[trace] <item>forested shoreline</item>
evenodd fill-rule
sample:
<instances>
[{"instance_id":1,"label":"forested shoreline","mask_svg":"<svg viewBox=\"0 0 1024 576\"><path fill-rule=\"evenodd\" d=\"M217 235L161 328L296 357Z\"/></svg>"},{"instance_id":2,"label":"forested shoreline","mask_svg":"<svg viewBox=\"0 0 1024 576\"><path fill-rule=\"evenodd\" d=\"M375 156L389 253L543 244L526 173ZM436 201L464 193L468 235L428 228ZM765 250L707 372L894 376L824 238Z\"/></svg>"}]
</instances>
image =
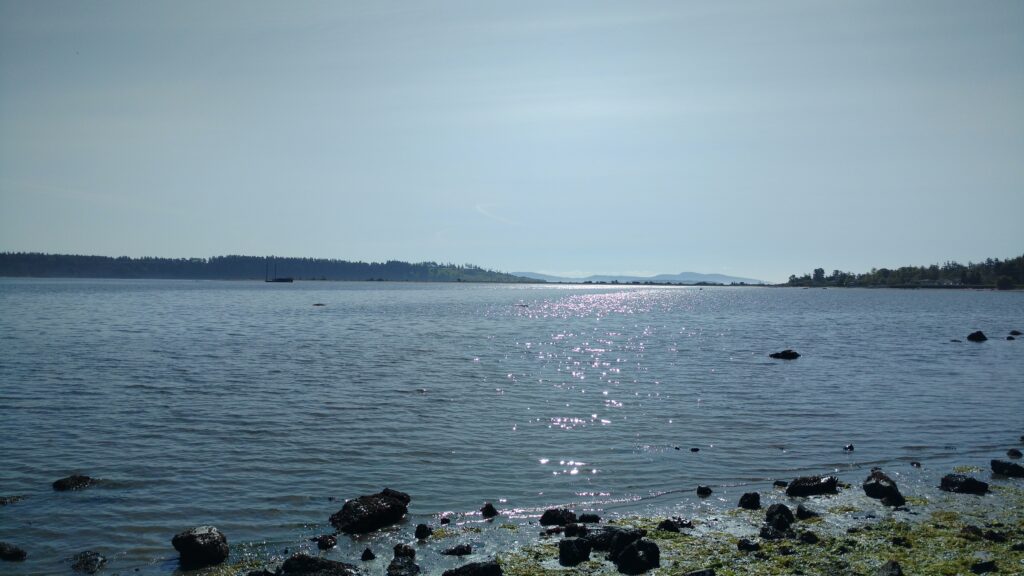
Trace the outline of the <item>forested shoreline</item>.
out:
<instances>
[{"instance_id":1,"label":"forested shoreline","mask_svg":"<svg viewBox=\"0 0 1024 576\"><path fill-rule=\"evenodd\" d=\"M950 261L926 266L907 266L893 269L883 268L860 274L835 270L827 276L823 268L817 268L812 273L801 276L791 275L786 286L888 287L973 288L994 288L1007 290L1024 287L1024 254L1017 257L1003 260L989 258L982 262L969 262L965 265Z\"/></svg>"},{"instance_id":2,"label":"forested shoreline","mask_svg":"<svg viewBox=\"0 0 1024 576\"><path fill-rule=\"evenodd\" d=\"M381 263L355 262L332 259L228 255L205 258L110 257L102 256L4 252L0 254L0 276L13 277L37 277L169 279L261 280L268 276L290 277L299 280L467 282L538 282L530 279L485 269L471 264L460 265L431 262L411 263L393 260Z\"/></svg>"}]
</instances>

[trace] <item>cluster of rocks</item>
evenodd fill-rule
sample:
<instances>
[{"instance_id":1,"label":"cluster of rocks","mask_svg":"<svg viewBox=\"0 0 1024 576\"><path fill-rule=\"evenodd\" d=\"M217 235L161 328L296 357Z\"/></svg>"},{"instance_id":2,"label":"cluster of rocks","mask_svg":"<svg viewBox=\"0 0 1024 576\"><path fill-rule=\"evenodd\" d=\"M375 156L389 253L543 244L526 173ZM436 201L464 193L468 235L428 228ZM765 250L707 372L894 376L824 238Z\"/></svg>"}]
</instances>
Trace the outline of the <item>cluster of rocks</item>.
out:
<instances>
[{"instance_id":1,"label":"cluster of rocks","mask_svg":"<svg viewBox=\"0 0 1024 576\"><path fill-rule=\"evenodd\" d=\"M981 330L970 333L966 338L967 340L973 342L983 342L988 340L988 338ZM1012 341L1023 334L1018 330L1011 330L1005 338L1010 341ZM960 342L960 340L953 339L953 342Z\"/></svg>"}]
</instances>

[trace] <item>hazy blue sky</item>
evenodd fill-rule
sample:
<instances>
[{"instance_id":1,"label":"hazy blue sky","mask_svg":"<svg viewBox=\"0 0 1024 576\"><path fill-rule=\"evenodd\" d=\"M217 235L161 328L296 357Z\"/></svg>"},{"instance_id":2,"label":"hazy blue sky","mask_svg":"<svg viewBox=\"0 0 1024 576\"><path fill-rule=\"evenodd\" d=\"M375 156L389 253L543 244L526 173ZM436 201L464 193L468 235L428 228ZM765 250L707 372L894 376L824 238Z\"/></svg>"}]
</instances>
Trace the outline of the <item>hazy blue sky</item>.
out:
<instances>
[{"instance_id":1,"label":"hazy blue sky","mask_svg":"<svg viewBox=\"0 0 1024 576\"><path fill-rule=\"evenodd\" d=\"M472 262L489 268L562 274L712 272L778 280L819 267L849 270L1021 255L1024 240L1024 1L994 1L516 2L134 2L1 1L0 6L0 250L117 255L202 256L237 254Z\"/></svg>"}]
</instances>

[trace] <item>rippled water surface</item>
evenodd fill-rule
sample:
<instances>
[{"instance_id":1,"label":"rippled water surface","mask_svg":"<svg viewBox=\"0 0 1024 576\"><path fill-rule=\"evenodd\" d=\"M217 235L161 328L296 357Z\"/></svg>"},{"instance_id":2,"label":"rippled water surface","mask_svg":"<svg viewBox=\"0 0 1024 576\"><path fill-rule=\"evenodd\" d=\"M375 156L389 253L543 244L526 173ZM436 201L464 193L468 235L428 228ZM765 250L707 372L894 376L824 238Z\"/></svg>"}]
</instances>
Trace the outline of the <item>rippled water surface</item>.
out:
<instances>
[{"instance_id":1,"label":"rippled water surface","mask_svg":"<svg viewBox=\"0 0 1024 576\"><path fill-rule=\"evenodd\" d=\"M688 498L695 485L733 486L796 474L911 460L943 461L1004 445L1024 428L1024 340L1004 340L1011 329L1024 329L1024 293L816 289L466 285L308 282L289 285L236 282L43 280L0 280L0 496L23 495L26 499L0 508L0 539L30 549L29 562L2 566L17 573L67 573L67 557L86 549L100 550L111 559L110 571L170 572L174 567L170 538L181 529L210 522L256 553L269 554L327 530L327 518L348 498L391 486L411 493L413 523L443 512L471 513L488 500L522 520L555 503L603 512L669 510ZM102 479L99 485L79 493L54 493L51 482L76 471ZM767 354L787 347L804 354L794 362L770 360ZM952 342L979 328L992 338L983 344Z\"/></svg>"}]
</instances>

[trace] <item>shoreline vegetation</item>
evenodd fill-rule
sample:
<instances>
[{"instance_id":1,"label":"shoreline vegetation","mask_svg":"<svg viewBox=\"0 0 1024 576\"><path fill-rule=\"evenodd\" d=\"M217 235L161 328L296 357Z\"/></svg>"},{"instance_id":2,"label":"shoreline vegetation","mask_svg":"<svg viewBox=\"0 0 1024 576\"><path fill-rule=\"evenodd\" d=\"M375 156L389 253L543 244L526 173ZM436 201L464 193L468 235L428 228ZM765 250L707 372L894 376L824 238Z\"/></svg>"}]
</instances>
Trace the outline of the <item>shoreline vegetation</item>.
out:
<instances>
[{"instance_id":1,"label":"shoreline vegetation","mask_svg":"<svg viewBox=\"0 0 1024 576\"><path fill-rule=\"evenodd\" d=\"M950 261L928 266L907 266L894 269L882 268L859 274L834 270L828 276L823 268L817 268L811 273L800 276L792 275L783 286L800 287L865 287L967 289L987 289L1010 290L1024 286L1024 255L1004 260L990 258L978 263L969 262L965 265Z\"/></svg>"}]
</instances>

